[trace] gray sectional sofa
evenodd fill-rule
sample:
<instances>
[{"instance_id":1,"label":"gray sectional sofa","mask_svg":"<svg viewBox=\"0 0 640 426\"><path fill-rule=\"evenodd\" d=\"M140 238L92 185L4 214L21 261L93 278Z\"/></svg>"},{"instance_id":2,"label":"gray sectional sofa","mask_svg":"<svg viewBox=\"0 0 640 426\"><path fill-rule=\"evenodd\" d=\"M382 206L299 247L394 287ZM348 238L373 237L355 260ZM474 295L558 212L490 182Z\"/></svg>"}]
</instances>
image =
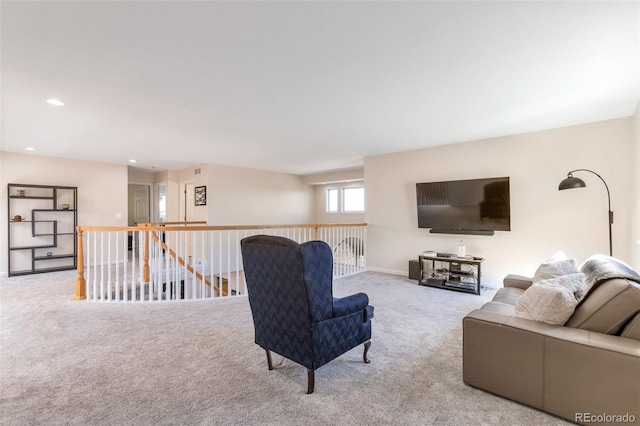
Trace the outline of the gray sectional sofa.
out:
<instances>
[{"instance_id":1,"label":"gray sectional sofa","mask_svg":"<svg viewBox=\"0 0 640 426\"><path fill-rule=\"evenodd\" d=\"M469 313L463 320L463 381L469 385L581 424L606 424L623 423L640 424L640 276L620 262L607 256L598 256L596 261L587 261L581 268L590 287L575 299L576 308L564 324L551 324L523 317L517 313L518 301L533 284L532 278L510 274L504 279L504 288L499 290L491 302Z\"/></svg>"}]
</instances>

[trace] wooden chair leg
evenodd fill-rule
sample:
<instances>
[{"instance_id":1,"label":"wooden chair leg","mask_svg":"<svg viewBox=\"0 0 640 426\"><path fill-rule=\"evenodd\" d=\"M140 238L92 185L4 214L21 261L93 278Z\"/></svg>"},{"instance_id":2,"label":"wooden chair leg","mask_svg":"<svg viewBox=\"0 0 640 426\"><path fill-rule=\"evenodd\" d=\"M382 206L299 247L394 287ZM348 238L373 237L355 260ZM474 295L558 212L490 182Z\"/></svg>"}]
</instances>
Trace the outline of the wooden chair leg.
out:
<instances>
[{"instance_id":1,"label":"wooden chair leg","mask_svg":"<svg viewBox=\"0 0 640 426\"><path fill-rule=\"evenodd\" d=\"M367 357L368 352L371 345L371 341L369 341L364 344L364 348L363 361L366 363L370 363L370 361Z\"/></svg>"},{"instance_id":2,"label":"wooden chair leg","mask_svg":"<svg viewBox=\"0 0 640 426\"><path fill-rule=\"evenodd\" d=\"M268 368L269 370L273 370L273 367L271 354L269 350L265 348L266 354L267 354Z\"/></svg>"},{"instance_id":3,"label":"wooden chair leg","mask_svg":"<svg viewBox=\"0 0 640 426\"><path fill-rule=\"evenodd\" d=\"M314 387L315 377L314 370L308 369L308 385L307 394L310 394L314 392Z\"/></svg>"}]
</instances>

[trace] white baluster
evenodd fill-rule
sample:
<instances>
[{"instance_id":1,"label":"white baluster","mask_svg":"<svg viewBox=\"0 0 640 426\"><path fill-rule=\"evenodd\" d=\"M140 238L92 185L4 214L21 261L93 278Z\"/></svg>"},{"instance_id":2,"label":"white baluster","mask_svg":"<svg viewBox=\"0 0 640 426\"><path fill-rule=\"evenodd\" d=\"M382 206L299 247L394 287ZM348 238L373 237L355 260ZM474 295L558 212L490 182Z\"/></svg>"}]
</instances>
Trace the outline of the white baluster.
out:
<instances>
[{"instance_id":1,"label":"white baluster","mask_svg":"<svg viewBox=\"0 0 640 426\"><path fill-rule=\"evenodd\" d=\"M197 261L198 263L197 246L198 246L197 241L197 232L191 232L190 234L192 238L192 255L190 264L192 265L192 271L193 269L192 278L192 285L191 298L197 298L197 274L196 274L198 266Z\"/></svg>"},{"instance_id":2,"label":"white baluster","mask_svg":"<svg viewBox=\"0 0 640 426\"><path fill-rule=\"evenodd\" d=\"M131 253L132 257L131 266L131 274L130 293L130 297L128 297L128 301L135 301L136 275L136 266L137 244L137 234L134 230L132 233L132 248Z\"/></svg>"},{"instance_id":3,"label":"white baluster","mask_svg":"<svg viewBox=\"0 0 640 426\"><path fill-rule=\"evenodd\" d=\"M226 231L227 235L227 296L231 296L231 240L231 231Z\"/></svg>"},{"instance_id":4,"label":"white baluster","mask_svg":"<svg viewBox=\"0 0 640 426\"><path fill-rule=\"evenodd\" d=\"M245 237L242 235L246 235L246 231L242 232L239 230L235 230L235 277L234 282L235 296L238 296L242 294L242 290L241 273L243 268L242 259L241 244L241 240Z\"/></svg>"},{"instance_id":5,"label":"white baluster","mask_svg":"<svg viewBox=\"0 0 640 426\"><path fill-rule=\"evenodd\" d=\"M116 231L115 234L115 252L116 250L115 257L115 299L118 303L120 300L120 261L119 256L120 248L119 244L120 236L120 232Z\"/></svg>"},{"instance_id":6,"label":"white baluster","mask_svg":"<svg viewBox=\"0 0 640 426\"><path fill-rule=\"evenodd\" d=\"M92 232L87 230L84 234L87 240L85 245L86 251L86 263L85 267L87 274L86 280L87 296L88 300L95 299L95 292L93 286L93 279L91 259L93 254L91 243L91 238Z\"/></svg>"},{"instance_id":7,"label":"white baluster","mask_svg":"<svg viewBox=\"0 0 640 426\"><path fill-rule=\"evenodd\" d=\"M214 273L215 269L214 258L214 243L215 231L209 231L209 242L210 246L209 253L209 280L210 284L209 295L210 299L215 297L215 293L214 289L215 285L215 277Z\"/></svg>"},{"instance_id":8,"label":"white baluster","mask_svg":"<svg viewBox=\"0 0 640 426\"><path fill-rule=\"evenodd\" d=\"M107 268L107 300L112 302L112 291L113 293L111 274L111 232L107 230L107 257L108 259L106 267ZM105 267L103 264L103 270ZM103 233L104 235L104 230Z\"/></svg>"},{"instance_id":9,"label":"white baluster","mask_svg":"<svg viewBox=\"0 0 640 426\"><path fill-rule=\"evenodd\" d=\"M222 231L219 231L219 251L218 249L219 255L219 261L218 268L219 266L218 280L218 295L223 298L223 289L222 276L223 270L222 263L223 265L222 250L223 250L222 243L222 238L223 236Z\"/></svg>"},{"instance_id":10,"label":"white baluster","mask_svg":"<svg viewBox=\"0 0 640 426\"><path fill-rule=\"evenodd\" d=\"M94 300L97 300L98 296L97 281L98 276L98 272L97 267L98 269L97 254L97 233L95 233L94 236L94 273L93 282L94 296Z\"/></svg>"}]
</instances>

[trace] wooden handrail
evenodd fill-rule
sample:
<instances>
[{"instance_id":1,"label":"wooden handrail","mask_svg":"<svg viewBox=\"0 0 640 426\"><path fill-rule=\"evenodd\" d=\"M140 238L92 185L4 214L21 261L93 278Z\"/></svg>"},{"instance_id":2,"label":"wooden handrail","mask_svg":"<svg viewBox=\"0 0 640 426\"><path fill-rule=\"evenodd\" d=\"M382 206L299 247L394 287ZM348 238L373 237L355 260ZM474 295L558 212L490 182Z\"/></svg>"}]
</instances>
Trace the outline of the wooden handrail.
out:
<instances>
[{"instance_id":1,"label":"wooden handrail","mask_svg":"<svg viewBox=\"0 0 640 426\"><path fill-rule=\"evenodd\" d=\"M335 224L301 224L297 225L293 224L281 225L257 225L225 226L189 226L188 231L217 231L240 230L280 229L304 228L308 229L323 228L350 227L367 227L368 223L337 223ZM82 226L77 228L86 231L141 231L141 228L137 226L116 227L102 226ZM185 227L181 226L148 226L143 229L151 231L185 231Z\"/></svg>"},{"instance_id":2,"label":"wooden handrail","mask_svg":"<svg viewBox=\"0 0 640 426\"><path fill-rule=\"evenodd\" d=\"M177 221L175 222L158 222L138 223L137 226L140 227L154 226L179 225L189 226L192 225L206 225L206 221L189 221L185 222Z\"/></svg>"}]
</instances>

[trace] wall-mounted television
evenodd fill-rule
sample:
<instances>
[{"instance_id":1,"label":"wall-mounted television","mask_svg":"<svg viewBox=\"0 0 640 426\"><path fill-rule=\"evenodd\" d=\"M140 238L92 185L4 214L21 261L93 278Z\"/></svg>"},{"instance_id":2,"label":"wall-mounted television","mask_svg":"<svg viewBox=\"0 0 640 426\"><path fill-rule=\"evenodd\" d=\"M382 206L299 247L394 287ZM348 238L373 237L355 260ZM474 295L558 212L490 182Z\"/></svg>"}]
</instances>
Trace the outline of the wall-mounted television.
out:
<instances>
[{"instance_id":1,"label":"wall-mounted television","mask_svg":"<svg viewBox=\"0 0 640 426\"><path fill-rule=\"evenodd\" d=\"M432 233L444 233L494 235L494 231L511 231L510 210L510 192L509 177L490 178L420 183L416 183L417 208L418 224L419 228L430 228Z\"/></svg>"}]
</instances>

